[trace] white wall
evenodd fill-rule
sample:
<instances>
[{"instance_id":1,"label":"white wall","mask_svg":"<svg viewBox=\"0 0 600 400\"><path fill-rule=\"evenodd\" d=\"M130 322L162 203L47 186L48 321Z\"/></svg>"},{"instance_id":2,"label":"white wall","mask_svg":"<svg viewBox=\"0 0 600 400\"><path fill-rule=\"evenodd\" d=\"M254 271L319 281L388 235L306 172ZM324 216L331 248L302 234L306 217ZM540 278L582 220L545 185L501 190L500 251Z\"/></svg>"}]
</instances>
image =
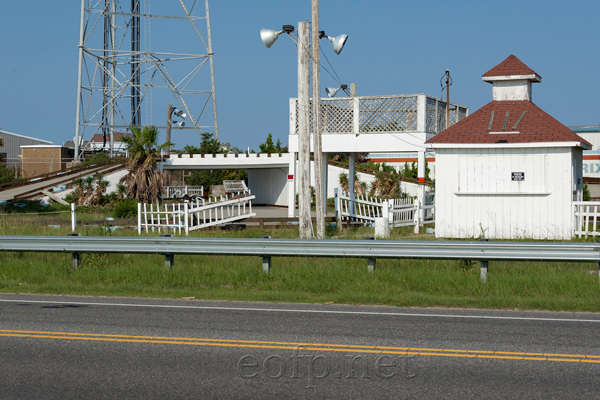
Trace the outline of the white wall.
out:
<instances>
[{"instance_id":1,"label":"white wall","mask_svg":"<svg viewBox=\"0 0 600 400\"><path fill-rule=\"evenodd\" d=\"M252 194L256 196L254 203L259 204L286 206L288 202L288 191L287 184L288 168L267 168L263 169L248 169L248 186Z\"/></svg>"},{"instance_id":2,"label":"white wall","mask_svg":"<svg viewBox=\"0 0 600 400\"><path fill-rule=\"evenodd\" d=\"M572 148L508 148L486 149L436 149L437 176L436 181L436 236L450 238L469 238L512 239L523 238L546 239L570 239L572 234L572 212L571 208L573 177ZM524 181L512 181L513 172L524 173Z\"/></svg>"}]
</instances>

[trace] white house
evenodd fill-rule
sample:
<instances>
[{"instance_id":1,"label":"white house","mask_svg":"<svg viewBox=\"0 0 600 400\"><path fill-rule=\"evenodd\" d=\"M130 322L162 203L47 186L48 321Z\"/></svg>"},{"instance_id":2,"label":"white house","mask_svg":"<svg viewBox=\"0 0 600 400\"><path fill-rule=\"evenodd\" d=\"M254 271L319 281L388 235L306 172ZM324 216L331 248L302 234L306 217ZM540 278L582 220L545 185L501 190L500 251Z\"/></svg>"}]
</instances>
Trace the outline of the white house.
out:
<instances>
[{"instance_id":1,"label":"white house","mask_svg":"<svg viewBox=\"0 0 600 400\"><path fill-rule=\"evenodd\" d=\"M426 142L434 148L436 153L436 237L508 239L526 238L543 239L568 239L572 238L573 220L572 201L582 199L582 151L592 148L589 143L532 103L532 83L541 81L541 77L517 58L512 55L483 75L483 80L493 84L493 101Z\"/></svg>"}]
</instances>

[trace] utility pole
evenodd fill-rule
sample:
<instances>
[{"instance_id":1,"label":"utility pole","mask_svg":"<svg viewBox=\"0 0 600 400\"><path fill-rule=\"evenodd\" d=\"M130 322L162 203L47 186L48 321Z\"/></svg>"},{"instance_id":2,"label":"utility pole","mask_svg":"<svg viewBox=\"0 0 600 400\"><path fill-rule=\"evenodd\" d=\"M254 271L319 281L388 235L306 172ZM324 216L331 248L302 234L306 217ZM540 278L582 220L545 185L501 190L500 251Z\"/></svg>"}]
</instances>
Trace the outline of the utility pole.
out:
<instances>
[{"instance_id":1,"label":"utility pole","mask_svg":"<svg viewBox=\"0 0 600 400\"><path fill-rule=\"evenodd\" d=\"M446 130L450 126L449 121L450 102L449 97L450 76L450 72L448 69L445 71L446 79L445 83L446 85L447 98L446 105Z\"/></svg>"},{"instance_id":2,"label":"utility pole","mask_svg":"<svg viewBox=\"0 0 600 400\"><path fill-rule=\"evenodd\" d=\"M168 113L167 117L166 134L166 142L169 143L171 142L171 132L172 118L173 108L171 104L168 104ZM165 153L166 157L169 157L170 153L170 146L169 144L166 148Z\"/></svg>"},{"instance_id":3,"label":"utility pole","mask_svg":"<svg viewBox=\"0 0 600 400\"><path fill-rule=\"evenodd\" d=\"M319 0L312 0L312 76L313 82L312 89L313 101L312 105L313 115L313 141L314 163L315 188L317 239L325 239L325 216L326 212L325 207L324 192L327 189L323 187L323 168L327 168L327 165L323 166L321 126L320 107L321 100L320 93L320 42L319 19Z\"/></svg>"},{"instance_id":4,"label":"utility pole","mask_svg":"<svg viewBox=\"0 0 600 400\"><path fill-rule=\"evenodd\" d=\"M309 23L301 20L298 24L298 127L299 152L298 154L299 174L299 194L298 198L299 214L299 234L302 239L312 238L310 210L311 201L310 184L310 139L309 126L310 104L309 90L310 82L309 57L308 49L309 41Z\"/></svg>"}]
</instances>

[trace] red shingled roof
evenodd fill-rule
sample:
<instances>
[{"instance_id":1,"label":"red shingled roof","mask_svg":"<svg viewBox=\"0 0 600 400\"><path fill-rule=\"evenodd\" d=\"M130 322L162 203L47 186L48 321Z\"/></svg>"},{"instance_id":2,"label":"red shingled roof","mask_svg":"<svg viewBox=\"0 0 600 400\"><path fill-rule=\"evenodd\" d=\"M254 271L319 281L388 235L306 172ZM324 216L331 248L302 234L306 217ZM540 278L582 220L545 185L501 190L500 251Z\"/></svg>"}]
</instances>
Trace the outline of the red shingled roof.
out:
<instances>
[{"instance_id":1,"label":"red shingled roof","mask_svg":"<svg viewBox=\"0 0 600 400\"><path fill-rule=\"evenodd\" d=\"M510 55L509 57L499 64L484 74L483 77L509 76L520 75L537 75L535 71L534 71L526 65L514 55Z\"/></svg>"},{"instance_id":2,"label":"red shingled roof","mask_svg":"<svg viewBox=\"0 0 600 400\"><path fill-rule=\"evenodd\" d=\"M591 144L576 134L570 129L559 122L530 101L492 101L474 113L433 137L426 142L432 144L439 143L470 144L515 143L560 142L581 142L591 146ZM490 128L490 121L492 112L494 113L493 120ZM525 113L520 122L516 124L524 111ZM502 132L520 132L518 133L500 133Z\"/></svg>"}]
</instances>

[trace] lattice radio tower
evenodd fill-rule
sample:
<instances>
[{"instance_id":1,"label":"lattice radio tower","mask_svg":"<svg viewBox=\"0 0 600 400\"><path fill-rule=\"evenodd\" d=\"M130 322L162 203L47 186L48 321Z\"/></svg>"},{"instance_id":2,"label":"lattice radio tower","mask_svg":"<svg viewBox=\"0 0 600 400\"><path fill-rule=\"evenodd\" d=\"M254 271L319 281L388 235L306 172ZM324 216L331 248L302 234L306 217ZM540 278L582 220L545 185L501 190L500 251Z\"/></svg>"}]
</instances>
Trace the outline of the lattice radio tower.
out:
<instances>
[{"instance_id":1,"label":"lattice radio tower","mask_svg":"<svg viewBox=\"0 0 600 400\"><path fill-rule=\"evenodd\" d=\"M202 0L161 0L150 9L150 0L82 0L81 7L75 148L76 160L80 156L84 137L89 138L98 133L103 134L105 147L113 154L114 132L126 132L129 126L155 125L159 128L166 128L167 116L167 103L172 103L187 114L185 130L194 130L198 132L211 132L219 139L208 0L204 8L198 5ZM153 114L158 122L153 124Z\"/></svg>"}]
</instances>

